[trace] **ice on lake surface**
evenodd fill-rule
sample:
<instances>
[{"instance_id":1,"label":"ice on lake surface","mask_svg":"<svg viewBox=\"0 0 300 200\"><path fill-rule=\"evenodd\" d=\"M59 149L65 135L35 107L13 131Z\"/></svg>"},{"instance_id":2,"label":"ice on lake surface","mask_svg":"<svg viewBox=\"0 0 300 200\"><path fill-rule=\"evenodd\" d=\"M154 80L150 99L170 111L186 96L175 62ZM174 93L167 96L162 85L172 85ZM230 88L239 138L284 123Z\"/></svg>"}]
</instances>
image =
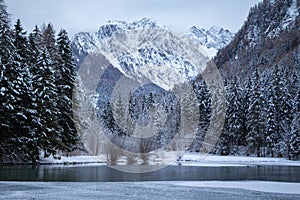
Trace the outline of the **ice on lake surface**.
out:
<instances>
[{"instance_id":1,"label":"ice on lake surface","mask_svg":"<svg viewBox=\"0 0 300 200\"><path fill-rule=\"evenodd\" d=\"M241 189L233 189L217 187L217 188L201 186L200 187L192 186L188 186L188 183L180 183L184 185L178 185L178 182L122 182L90 182L86 183L56 182L0 182L0 199L12 199L16 200L21 199L43 199L47 200L60 199L64 200L105 199L114 200L149 199L153 199L157 200L168 199L185 200L189 199L202 200L223 200L227 199L236 200L254 200L263 199L265 200L300 199L300 194L293 194L271 193ZM299 187L299 183L294 183L294 187ZM223 185L227 184L223 181ZM257 183L253 182L254 186Z\"/></svg>"}]
</instances>

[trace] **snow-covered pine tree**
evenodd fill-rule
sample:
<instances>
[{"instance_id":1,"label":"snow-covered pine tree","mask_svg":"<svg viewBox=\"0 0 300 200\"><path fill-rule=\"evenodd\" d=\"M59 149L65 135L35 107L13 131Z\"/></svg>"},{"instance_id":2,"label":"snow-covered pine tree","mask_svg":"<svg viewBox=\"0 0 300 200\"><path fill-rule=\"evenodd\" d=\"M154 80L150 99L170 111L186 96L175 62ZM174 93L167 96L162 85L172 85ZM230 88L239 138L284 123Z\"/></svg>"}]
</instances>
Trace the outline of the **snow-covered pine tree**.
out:
<instances>
[{"instance_id":1,"label":"snow-covered pine tree","mask_svg":"<svg viewBox=\"0 0 300 200\"><path fill-rule=\"evenodd\" d=\"M292 122L291 129L291 136L289 140L289 145L291 158L294 160L299 160L300 158L300 123L300 116L298 112L294 117Z\"/></svg>"},{"instance_id":2,"label":"snow-covered pine tree","mask_svg":"<svg viewBox=\"0 0 300 200\"><path fill-rule=\"evenodd\" d=\"M129 97L128 102L128 112L130 116L133 120L135 119L134 116L135 105L135 101L131 92L130 90L129 96L128 99Z\"/></svg>"},{"instance_id":3,"label":"snow-covered pine tree","mask_svg":"<svg viewBox=\"0 0 300 200\"><path fill-rule=\"evenodd\" d=\"M48 23L50 24L45 25L45 23L42 28L42 43L44 47L46 47L47 50L49 54L50 58L52 58L54 60L56 56L57 50L55 43L56 43L55 35L55 31L52 24Z\"/></svg>"},{"instance_id":4,"label":"snow-covered pine tree","mask_svg":"<svg viewBox=\"0 0 300 200\"><path fill-rule=\"evenodd\" d=\"M293 99L289 89L288 90L289 85L291 85L288 80L289 78L288 74L286 71L281 74L283 74L282 81L282 87L281 89L282 93L280 104L281 127L283 132L282 133L283 141L281 141L280 147L280 155L285 157L289 157L290 153L290 146L289 141L291 137L291 127L293 119Z\"/></svg>"},{"instance_id":5,"label":"snow-covered pine tree","mask_svg":"<svg viewBox=\"0 0 300 200\"><path fill-rule=\"evenodd\" d=\"M18 56L13 42L12 35L12 31L9 26L9 19L4 2L1 0L0 3L0 111L1 115L0 120L0 130L1 134L0 151L0 156L2 160L8 159L12 162L16 161L19 157L19 156L23 154L25 149L22 143L24 133L20 123L26 120L26 116L19 112L20 110L22 99L22 88L24 88L24 82L22 79L21 74L22 68L21 63L17 61Z\"/></svg>"},{"instance_id":6,"label":"snow-covered pine tree","mask_svg":"<svg viewBox=\"0 0 300 200\"><path fill-rule=\"evenodd\" d=\"M210 122L211 112L211 100L209 91L205 82L206 81L201 81L198 83L194 83L193 86L194 90L197 95L198 104L199 108L199 128L194 141L193 140L192 148L195 152L200 150L201 143L206 133Z\"/></svg>"},{"instance_id":7,"label":"snow-covered pine tree","mask_svg":"<svg viewBox=\"0 0 300 200\"><path fill-rule=\"evenodd\" d=\"M109 132L110 133L114 134L115 132L115 120L113 116L113 105L109 102L107 102L104 106L103 110L102 115L101 117L105 126L105 127ZM108 134L107 131L106 134Z\"/></svg>"},{"instance_id":8,"label":"snow-covered pine tree","mask_svg":"<svg viewBox=\"0 0 300 200\"><path fill-rule=\"evenodd\" d=\"M289 148L290 152L289 159L291 156L291 159L295 160L299 160L300 158L300 90L298 87L298 91L297 94L293 100L293 118L291 126L291 131L289 141Z\"/></svg>"},{"instance_id":9,"label":"snow-covered pine tree","mask_svg":"<svg viewBox=\"0 0 300 200\"><path fill-rule=\"evenodd\" d=\"M76 78L76 71L75 66L73 62L72 56L72 52L67 32L65 30L61 30L58 35L57 42L57 54L56 71L58 74L56 79L56 83L58 90L58 98L57 105L61 115L60 115L58 123L59 123L59 127L63 130L60 134L61 143L59 148L63 151L71 152L76 149L80 139L77 133L73 116L73 91Z\"/></svg>"},{"instance_id":10,"label":"snow-covered pine tree","mask_svg":"<svg viewBox=\"0 0 300 200\"><path fill-rule=\"evenodd\" d=\"M35 27L31 34L30 33L30 38L31 36L32 40L34 43L37 49L39 49L46 46L43 46L43 36L41 31L38 26L35 26Z\"/></svg>"},{"instance_id":11,"label":"snow-covered pine tree","mask_svg":"<svg viewBox=\"0 0 300 200\"><path fill-rule=\"evenodd\" d=\"M277 125L276 114L275 97L272 91L271 85L269 85L268 88L269 88L269 92L267 102L267 106L266 125L266 137L267 153L274 157L274 150L273 152L274 144L274 140L278 139L277 138L275 134L276 133Z\"/></svg>"},{"instance_id":12,"label":"snow-covered pine tree","mask_svg":"<svg viewBox=\"0 0 300 200\"><path fill-rule=\"evenodd\" d=\"M22 133L22 143L24 159L31 160L34 164L39 158L38 138L36 134L39 126L38 123L38 114L35 95L34 90L32 83L32 75L30 69L33 60L32 56L33 56L26 34L22 27L20 20L18 20L13 31L13 40L16 51L16 60L19 64L18 88L20 95L20 101L15 108L19 116L17 119L20 130L15 130Z\"/></svg>"},{"instance_id":13,"label":"snow-covered pine tree","mask_svg":"<svg viewBox=\"0 0 300 200\"><path fill-rule=\"evenodd\" d=\"M227 121L228 125L228 130L230 137L231 154L236 154L238 151L238 147L239 143L242 139L243 134L245 130L243 129L244 127L244 123L243 119L244 115L243 112L242 91L238 83L237 77L234 77L230 83L229 82L228 97L228 106L227 113L228 119Z\"/></svg>"},{"instance_id":14,"label":"snow-covered pine tree","mask_svg":"<svg viewBox=\"0 0 300 200\"><path fill-rule=\"evenodd\" d=\"M293 118L291 126L291 131L289 141L289 145L290 155L291 159L295 160L299 160L300 158L300 148L299 150L300 142L300 90L298 86L296 85L293 86L298 88L295 96L293 100L292 108ZM297 84L299 84L298 81Z\"/></svg>"},{"instance_id":15,"label":"snow-covered pine tree","mask_svg":"<svg viewBox=\"0 0 300 200\"><path fill-rule=\"evenodd\" d=\"M227 112L226 113L225 120L222 132L220 136L218 144L219 148L219 153L222 155L229 155L231 152L231 144L232 146L231 140L231 136L229 130L229 124L228 122L229 118ZM224 83L224 88L226 92L225 96L226 100L226 107L228 110L229 104L228 98L229 90L229 85L228 81L225 80ZM213 114L214 116L214 113Z\"/></svg>"},{"instance_id":16,"label":"snow-covered pine tree","mask_svg":"<svg viewBox=\"0 0 300 200\"><path fill-rule=\"evenodd\" d=\"M9 19L5 4L4 4L3 0L0 0L0 114L1 112L0 119L0 134L1 132L0 139L0 158L2 162L5 156L5 155L8 150L9 145L8 141L11 136L9 132L10 126L7 119L8 119L9 111L12 109L9 103L13 98L8 90L9 82L10 81L7 76L8 74L8 68L10 64L11 60L11 53L14 49L12 40L10 36L11 31L9 25Z\"/></svg>"},{"instance_id":17,"label":"snow-covered pine tree","mask_svg":"<svg viewBox=\"0 0 300 200\"><path fill-rule=\"evenodd\" d=\"M271 81L269 85L268 106L267 119L267 134L269 146L273 158L275 156L280 157L284 156L283 154L286 150L285 134L288 134L285 127L289 127L291 123L291 99L290 95L287 90L286 81L284 77L283 69L276 65L272 72L272 77Z\"/></svg>"},{"instance_id":18,"label":"snow-covered pine tree","mask_svg":"<svg viewBox=\"0 0 300 200\"><path fill-rule=\"evenodd\" d=\"M242 128L243 132L240 133L240 136L238 142L240 146L247 146L246 138L247 132L248 134L247 123L248 109L249 107L250 99L252 92L251 87L252 82L250 77L249 77L246 82L243 88L242 89L242 106L241 110L242 114Z\"/></svg>"},{"instance_id":19,"label":"snow-covered pine tree","mask_svg":"<svg viewBox=\"0 0 300 200\"><path fill-rule=\"evenodd\" d=\"M248 152L248 154L253 154L255 153L259 158L261 155L261 148L263 144L264 130L265 132L263 115L264 111L264 101L261 89L260 78L259 74L257 69L256 69L253 75L251 82L252 82L252 86L251 88L252 92L249 101L249 106L247 114L247 128L249 132L248 132L246 137Z\"/></svg>"},{"instance_id":20,"label":"snow-covered pine tree","mask_svg":"<svg viewBox=\"0 0 300 200\"><path fill-rule=\"evenodd\" d=\"M32 33L29 34L28 42L29 44L29 52L30 56L27 61L29 66L31 67L32 66L35 64L36 64L38 58L41 50L43 49L42 42L42 36L40 31L38 27L36 26ZM31 71L32 74L36 72Z\"/></svg>"},{"instance_id":21,"label":"snow-covered pine tree","mask_svg":"<svg viewBox=\"0 0 300 200\"><path fill-rule=\"evenodd\" d=\"M33 77L33 86L35 90L39 115L39 123L41 124L41 128L38 133L39 139L39 147L45 151L45 156L49 156L51 154L56 154L58 149L63 141L61 137L59 137L62 131L59 126L59 118L61 114L57 106L58 93L54 73L54 66L53 62L48 53L47 49L41 50L41 53L36 64L33 68L37 73Z\"/></svg>"},{"instance_id":22,"label":"snow-covered pine tree","mask_svg":"<svg viewBox=\"0 0 300 200\"><path fill-rule=\"evenodd\" d=\"M20 19L19 18L14 26L13 34L13 38L14 44L16 48L16 52L21 60L19 60L23 63L26 63L30 56L29 45L27 37L27 34L22 27Z\"/></svg>"},{"instance_id":23,"label":"snow-covered pine tree","mask_svg":"<svg viewBox=\"0 0 300 200\"><path fill-rule=\"evenodd\" d=\"M125 133L124 131L124 127L126 126L125 112L124 105L121 95L119 93L118 99L115 103L113 109L113 116L114 118L119 131Z\"/></svg>"}]
</instances>

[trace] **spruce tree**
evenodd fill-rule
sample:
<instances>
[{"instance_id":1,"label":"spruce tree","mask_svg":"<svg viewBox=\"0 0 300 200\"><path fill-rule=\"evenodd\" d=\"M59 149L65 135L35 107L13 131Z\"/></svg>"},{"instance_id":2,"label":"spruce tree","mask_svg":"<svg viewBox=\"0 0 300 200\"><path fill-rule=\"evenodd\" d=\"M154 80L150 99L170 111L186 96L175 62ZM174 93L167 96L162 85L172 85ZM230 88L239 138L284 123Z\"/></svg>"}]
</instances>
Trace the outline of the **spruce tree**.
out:
<instances>
[{"instance_id":1,"label":"spruce tree","mask_svg":"<svg viewBox=\"0 0 300 200\"><path fill-rule=\"evenodd\" d=\"M257 69L256 69L253 76L252 81L252 86L251 88L252 92L249 101L249 106L247 114L247 128L249 131L246 136L246 140L248 144L248 153L251 154L256 153L257 157L261 157L261 148L263 144L264 130L264 119L262 118L264 111L264 100L262 94L260 81L260 77Z\"/></svg>"},{"instance_id":2,"label":"spruce tree","mask_svg":"<svg viewBox=\"0 0 300 200\"><path fill-rule=\"evenodd\" d=\"M276 65L273 70L272 75L272 79L269 86L268 104L267 127L267 133L269 146L272 156L282 157L286 151L288 145L286 143L286 138L289 131L288 130L291 124L291 96L288 91L287 87L287 83L285 78L284 73L282 68L280 68Z\"/></svg>"},{"instance_id":3,"label":"spruce tree","mask_svg":"<svg viewBox=\"0 0 300 200\"><path fill-rule=\"evenodd\" d=\"M50 58L55 59L57 51L55 43L56 43L55 35L55 31L52 24L48 23L50 24L44 25L43 24L42 31L42 43L44 47L46 47L47 50L50 56Z\"/></svg>"},{"instance_id":4,"label":"spruce tree","mask_svg":"<svg viewBox=\"0 0 300 200\"><path fill-rule=\"evenodd\" d=\"M211 100L209 91L205 82L206 81L200 81L202 82L192 85L194 86L194 90L197 95L198 104L199 110L199 130L196 135L196 137L192 145L192 146L195 151L199 151L201 143L206 133L210 122L211 110Z\"/></svg>"},{"instance_id":5,"label":"spruce tree","mask_svg":"<svg viewBox=\"0 0 300 200\"><path fill-rule=\"evenodd\" d=\"M300 147L299 149L300 143L300 102L300 90L298 87L298 91L294 99L293 100L293 107L292 111L293 115L293 118L291 126L291 131L289 141L289 145L290 155L293 160L299 160L300 158Z\"/></svg>"},{"instance_id":6,"label":"spruce tree","mask_svg":"<svg viewBox=\"0 0 300 200\"><path fill-rule=\"evenodd\" d=\"M18 88L20 95L20 100L18 104L15 108L19 116L23 116L22 118L18 117L17 127L20 127L16 131L20 133L21 131L23 141L22 143L25 159L30 160L34 163L39 159L39 155L38 140L36 133L39 127L38 122L39 121L37 108L32 79L32 75L30 71L30 68L33 63L32 52L25 32L22 27L20 20L18 20L13 31L13 40L16 51L16 56L15 60L19 63L19 72L18 81L19 85Z\"/></svg>"},{"instance_id":7,"label":"spruce tree","mask_svg":"<svg viewBox=\"0 0 300 200\"><path fill-rule=\"evenodd\" d=\"M16 49L13 42L12 35L12 31L9 26L9 19L4 2L1 0L0 3L0 114L1 112L0 121L0 131L1 135L0 150L0 156L2 160L6 158L10 160L15 160L21 154L23 150L21 146L20 138L20 134L17 130L19 126L18 123L18 118L23 118L22 121L25 121L24 116L20 114L16 108L19 104L22 98L22 94L20 92L19 87L24 83L21 79L20 75L21 71L21 63L17 62L17 58Z\"/></svg>"},{"instance_id":8,"label":"spruce tree","mask_svg":"<svg viewBox=\"0 0 300 200\"><path fill-rule=\"evenodd\" d=\"M33 87L35 88L36 92L37 103L41 128L38 133L39 139L39 147L45 152L45 156L54 155L57 153L57 149L62 145L63 140L59 137L61 132L62 132L58 124L61 114L57 106L58 97L58 93L54 73L54 66L53 62L48 53L47 49L43 49L41 53L34 68L37 72L33 78Z\"/></svg>"},{"instance_id":9,"label":"spruce tree","mask_svg":"<svg viewBox=\"0 0 300 200\"><path fill-rule=\"evenodd\" d=\"M105 132L106 134L111 133L113 133L114 135L115 131L116 123L114 118L113 115L113 105L109 102L107 102L104 106L103 111L101 116L103 120L103 122L105 126L105 128L110 132Z\"/></svg>"},{"instance_id":10,"label":"spruce tree","mask_svg":"<svg viewBox=\"0 0 300 200\"><path fill-rule=\"evenodd\" d=\"M237 153L239 141L242 140L242 133L245 131L243 125L243 110L242 93L236 77L230 82L229 86L230 86L228 91L228 107L227 111L228 119L227 124L228 122L228 131L230 135L230 139L231 153L233 154Z\"/></svg>"},{"instance_id":11,"label":"spruce tree","mask_svg":"<svg viewBox=\"0 0 300 200\"><path fill-rule=\"evenodd\" d=\"M300 158L300 123L300 116L298 112L294 117L292 122L291 129L291 136L289 140L289 142L290 154L293 160L299 160Z\"/></svg>"},{"instance_id":12,"label":"spruce tree","mask_svg":"<svg viewBox=\"0 0 300 200\"><path fill-rule=\"evenodd\" d=\"M56 65L57 78L56 83L58 90L58 98L57 105L61 115L60 115L58 123L62 131L59 136L61 139L61 144L60 149L64 151L68 151L69 152L75 150L79 141L79 136L78 136L73 117L73 91L76 78L76 71L75 66L73 62L72 56L72 52L69 39L66 30L61 30L58 35L57 42L57 60Z\"/></svg>"},{"instance_id":13,"label":"spruce tree","mask_svg":"<svg viewBox=\"0 0 300 200\"><path fill-rule=\"evenodd\" d=\"M226 106L227 110L225 118L224 126L222 132L220 136L219 141L220 150L219 150L221 155L228 155L231 153L231 149L232 141L231 135L229 131L229 118L228 111L229 103L228 99L229 91L229 85L228 81L225 81L224 84L224 88L226 92L225 94L226 102Z\"/></svg>"}]
</instances>

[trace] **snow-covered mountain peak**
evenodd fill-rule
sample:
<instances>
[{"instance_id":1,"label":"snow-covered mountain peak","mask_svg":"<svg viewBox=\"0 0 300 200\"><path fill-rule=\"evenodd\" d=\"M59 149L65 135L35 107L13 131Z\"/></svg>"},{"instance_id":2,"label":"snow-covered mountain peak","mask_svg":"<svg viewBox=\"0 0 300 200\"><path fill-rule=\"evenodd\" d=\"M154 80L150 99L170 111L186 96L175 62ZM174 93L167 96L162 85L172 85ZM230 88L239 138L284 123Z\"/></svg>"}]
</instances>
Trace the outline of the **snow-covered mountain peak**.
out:
<instances>
[{"instance_id":1,"label":"snow-covered mountain peak","mask_svg":"<svg viewBox=\"0 0 300 200\"><path fill-rule=\"evenodd\" d=\"M194 26L190 28L190 35L198 41L199 41L199 43L205 47L209 50L209 49L217 51L225 46L230 42L231 42L234 36L234 33L230 32L230 31L217 26L212 26L210 29L206 30L204 28L196 27L198 26Z\"/></svg>"},{"instance_id":2,"label":"snow-covered mountain peak","mask_svg":"<svg viewBox=\"0 0 300 200\"><path fill-rule=\"evenodd\" d=\"M197 76L203 69L209 58L216 53L217 49L221 48L231 40L232 33L219 27L213 27L207 31L196 27L192 27L190 32L186 34L177 33L170 30L147 18L129 23L122 21L111 21L100 27L95 33L79 33L75 35L72 42L72 47L78 67L88 54L98 52L105 56L118 70L128 77L138 80L148 80L165 89L171 89L175 84L189 80ZM209 52L213 49L213 53Z\"/></svg>"},{"instance_id":3,"label":"snow-covered mountain peak","mask_svg":"<svg viewBox=\"0 0 300 200\"><path fill-rule=\"evenodd\" d=\"M152 19L147 18L143 18L141 19L136 21L130 22L115 20L111 20L106 24L115 25L123 29L127 29L142 28L150 27L159 26L157 22L152 20Z\"/></svg>"},{"instance_id":4,"label":"snow-covered mountain peak","mask_svg":"<svg viewBox=\"0 0 300 200\"><path fill-rule=\"evenodd\" d=\"M103 39L110 37L114 34L130 30L139 29L159 27L158 23L148 18L142 18L141 20L133 21L134 22L116 21L117 20L110 21L109 20L107 24L100 26L100 27L97 32L96 35L100 40Z\"/></svg>"}]
</instances>

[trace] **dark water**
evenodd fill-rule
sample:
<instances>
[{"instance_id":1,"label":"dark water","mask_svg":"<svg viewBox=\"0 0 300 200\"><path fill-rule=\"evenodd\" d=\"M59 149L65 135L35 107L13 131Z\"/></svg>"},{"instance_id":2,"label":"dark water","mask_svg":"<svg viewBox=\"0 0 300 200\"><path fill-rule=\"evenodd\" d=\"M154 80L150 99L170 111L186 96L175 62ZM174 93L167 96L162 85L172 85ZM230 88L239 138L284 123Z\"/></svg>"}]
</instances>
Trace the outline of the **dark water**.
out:
<instances>
[{"instance_id":1,"label":"dark water","mask_svg":"<svg viewBox=\"0 0 300 200\"><path fill-rule=\"evenodd\" d=\"M157 171L146 173L134 173L136 174L122 172L105 166L79 166L6 166L0 167L0 181L50 181L69 182L98 182L147 181L191 181L214 180L226 181L235 180L252 180L271 181L294 182L300 182L300 167L288 166L264 166L256 167L258 166L242 167L202 167L180 166L169 166Z\"/></svg>"}]
</instances>

